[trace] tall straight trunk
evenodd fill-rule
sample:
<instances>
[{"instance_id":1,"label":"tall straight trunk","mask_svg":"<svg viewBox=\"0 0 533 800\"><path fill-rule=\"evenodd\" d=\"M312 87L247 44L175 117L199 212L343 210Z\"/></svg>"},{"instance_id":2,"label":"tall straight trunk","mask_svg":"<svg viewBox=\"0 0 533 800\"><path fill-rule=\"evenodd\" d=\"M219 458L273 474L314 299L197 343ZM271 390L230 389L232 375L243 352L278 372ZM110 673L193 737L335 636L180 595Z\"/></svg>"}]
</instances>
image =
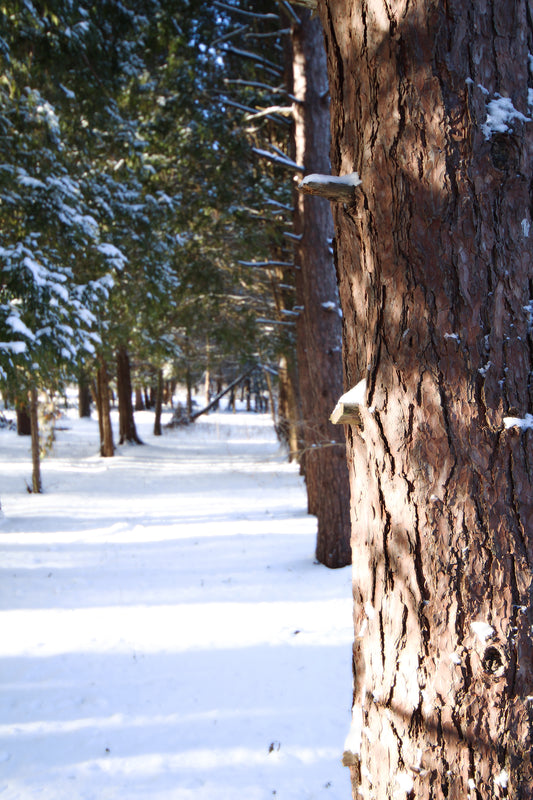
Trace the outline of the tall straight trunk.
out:
<instances>
[{"instance_id":1,"label":"tall straight trunk","mask_svg":"<svg viewBox=\"0 0 533 800\"><path fill-rule=\"evenodd\" d=\"M135 389L135 411L141 411L145 409L145 406L141 387L137 386Z\"/></svg>"},{"instance_id":2,"label":"tall straight trunk","mask_svg":"<svg viewBox=\"0 0 533 800\"><path fill-rule=\"evenodd\" d=\"M276 428L278 437L286 446L289 452L289 461L299 461L301 448L300 435L300 409L298 399L297 374L296 366L291 357L281 356L278 368L278 388L279 392L277 426Z\"/></svg>"},{"instance_id":3,"label":"tall straight trunk","mask_svg":"<svg viewBox=\"0 0 533 800\"><path fill-rule=\"evenodd\" d=\"M331 90L334 174L359 173L362 182L351 203L339 204L335 213L340 291L345 324L345 371L349 387L365 381L360 423L349 427L348 445L352 498L354 569L354 707L345 760L351 765L354 799L383 800L398 798L465 800L530 800L533 796L533 609L531 604L533 551L533 447L531 377L533 354L531 327L533 268L531 241L533 166L533 125L527 122L529 65L532 47L531 10L525 0L415 0L387 3L382 0L318 0L326 36Z\"/></svg>"},{"instance_id":4,"label":"tall straight trunk","mask_svg":"<svg viewBox=\"0 0 533 800\"><path fill-rule=\"evenodd\" d=\"M91 400L90 385L86 374L81 370L78 380L78 414L80 418L89 418L91 415Z\"/></svg>"},{"instance_id":5,"label":"tall straight trunk","mask_svg":"<svg viewBox=\"0 0 533 800\"><path fill-rule=\"evenodd\" d=\"M187 413L190 418L193 412L192 383L192 379L190 367L189 363L187 363L186 372L186 399Z\"/></svg>"},{"instance_id":6,"label":"tall straight trunk","mask_svg":"<svg viewBox=\"0 0 533 800\"><path fill-rule=\"evenodd\" d=\"M117 388L119 411L119 444L130 443L142 444L136 430L133 406L130 362L126 347L120 346L117 351L116 357L117 371Z\"/></svg>"},{"instance_id":7,"label":"tall straight trunk","mask_svg":"<svg viewBox=\"0 0 533 800\"><path fill-rule=\"evenodd\" d=\"M110 411L110 401L109 378L107 365L104 359L100 358L98 367L96 392L97 398L98 413L100 436L100 452L102 457L112 457L114 454L114 445Z\"/></svg>"},{"instance_id":8,"label":"tall straight trunk","mask_svg":"<svg viewBox=\"0 0 533 800\"><path fill-rule=\"evenodd\" d=\"M32 493L42 493L42 488L40 457L39 426L38 415L38 390L33 386L30 391L30 409L31 431L32 470Z\"/></svg>"},{"instance_id":9,"label":"tall straight trunk","mask_svg":"<svg viewBox=\"0 0 533 800\"><path fill-rule=\"evenodd\" d=\"M208 337L206 337L206 358L205 375L204 382L205 404L206 406L209 405L211 398L210 386L211 378L211 352L210 345Z\"/></svg>"},{"instance_id":10,"label":"tall straight trunk","mask_svg":"<svg viewBox=\"0 0 533 800\"><path fill-rule=\"evenodd\" d=\"M304 446L302 465L306 481L309 512L316 515L318 524L316 555L318 561L333 569L351 564L349 486L344 435L342 427L333 425L328 419L343 391L343 378L341 349L342 333L335 268L330 248L333 231L333 221L328 200L299 194L295 205L294 232L300 239L297 247L296 304L301 309L296 325L299 386L303 422L302 435ZM327 90L327 71L322 29L319 20L308 11L301 11L301 23L294 25L292 31L293 65L293 92L296 98L294 135L297 163L303 164L307 173L329 173L329 100Z\"/></svg>"},{"instance_id":11,"label":"tall straight trunk","mask_svg":"<svg viewBox=\"0 0 533 800\"><path fill-rule=\"evenodd\" d=\"M161 418L162 416L163 394L163 369L158 369L157 388L155 408L154 428L153 432L155 436L162 436Z\"/></svg>"}]
</instances>

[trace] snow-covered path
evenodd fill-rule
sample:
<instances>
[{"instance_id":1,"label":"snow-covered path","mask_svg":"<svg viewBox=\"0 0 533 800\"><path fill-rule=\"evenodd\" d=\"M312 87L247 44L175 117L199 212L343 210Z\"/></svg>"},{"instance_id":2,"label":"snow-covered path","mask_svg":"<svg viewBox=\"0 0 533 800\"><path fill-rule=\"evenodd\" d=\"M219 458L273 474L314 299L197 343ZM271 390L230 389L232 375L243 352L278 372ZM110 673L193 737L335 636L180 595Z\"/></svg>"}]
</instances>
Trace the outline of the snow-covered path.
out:
<instances>
[{"instance_id":1,"label":"snow-covered path","mask_svg":"<svg viewBox=\"0 0 533 800\"><path fill-rule=\"evenodd\" d=\"M24 480L30 477L28 441L6 430L0 431L0 495L5 516L0 525L0 800L286 800L347 800L350 796L348 772L340 764L351 699L351 608L350 569L330 571L314 563L315 521L306 514L305 491L298 473L278 449L268 416L213 414L190 427L154 439L149 416L136 418L146 446L121 448L115 459L98 458L96 421L65 419L52 456L43 463L44 495L27 495Z\"/></svg>"}]
</instances>

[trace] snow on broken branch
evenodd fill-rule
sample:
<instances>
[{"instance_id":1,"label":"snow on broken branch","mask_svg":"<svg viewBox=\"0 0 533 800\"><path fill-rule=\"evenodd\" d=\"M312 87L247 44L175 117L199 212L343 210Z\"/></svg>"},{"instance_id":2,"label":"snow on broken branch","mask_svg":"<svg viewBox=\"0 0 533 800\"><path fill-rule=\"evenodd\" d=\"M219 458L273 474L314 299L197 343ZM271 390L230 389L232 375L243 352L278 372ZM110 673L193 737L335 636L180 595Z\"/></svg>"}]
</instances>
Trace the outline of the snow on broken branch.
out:
<instances>
[{"instance_id":1,"label":"snow on broken branch","mask_svg":"<svg viewBox=\"0 0 533 800\"><path fill-rule=\"evenodd\" d=\"M355 386L340 397L330 417L330 421L334 424L351 424L361 428L363 427L360 408L366 405L366 381L364 378Z\"/></svg>"},{"instance_id":2,"label":"snow on broken branch","mask_svg":"<svg viewBox=\"0 0 533 800\"><path fill-rule=\"evenodd\" d=\"M319 174L313 174L307 175L299 185L297 190L310 194L324 197L334 202L351 203L355 197L355 190L362 182L357 172L348 175L342 176L335 176Z\"/></svg>"}]
</instances>

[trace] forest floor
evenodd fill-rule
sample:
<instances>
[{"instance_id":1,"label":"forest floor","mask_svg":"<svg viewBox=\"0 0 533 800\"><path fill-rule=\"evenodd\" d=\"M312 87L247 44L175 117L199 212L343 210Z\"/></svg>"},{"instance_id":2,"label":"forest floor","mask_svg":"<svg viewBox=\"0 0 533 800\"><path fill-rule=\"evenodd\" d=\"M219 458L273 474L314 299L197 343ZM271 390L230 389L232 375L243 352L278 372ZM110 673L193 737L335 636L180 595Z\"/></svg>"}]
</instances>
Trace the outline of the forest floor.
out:
<instances>
[{"instance_id":1,"label":"forest floor","mask_svg":"<svg viewBox=\"0 0 533 800\"><path fill-rule=\"evenodd\" d=\"M340 763L350 719L352 621L350 568L331 571L314 562L316 520L306 514L305 489L296 467L287 463L267 415L215 413L199 419L194 425L153 437L151 413L135 415L145 446L123 446L112 459L99 458L97 420L79 420L73 411L61 418L53 453L43 461L43 495L27 494L31 473L29 440L7 429L0 430L0 494L3 512L0 530L0 800L292 800L346 800L350 795L349 773Z\"/></svg>"}]
</instances>

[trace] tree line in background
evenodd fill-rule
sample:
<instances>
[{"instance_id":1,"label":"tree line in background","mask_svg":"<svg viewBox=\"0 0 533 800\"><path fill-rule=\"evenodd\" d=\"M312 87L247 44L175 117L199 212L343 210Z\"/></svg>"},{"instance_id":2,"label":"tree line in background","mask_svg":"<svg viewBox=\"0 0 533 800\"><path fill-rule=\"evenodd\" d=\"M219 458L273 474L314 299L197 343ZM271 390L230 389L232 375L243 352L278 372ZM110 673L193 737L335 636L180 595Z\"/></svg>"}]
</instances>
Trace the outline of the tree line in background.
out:
<instances>
[{"instance_id":1,"label":"tree line in background","mask_svg":"<svg viewBox=\"0 0 533 800\"><path fill-rule=\"evenodd\" d=\"M294 178L308 171L329 171L329 114L325 58L319 21L284 1L189 3L184 0L78 3L59 0L40 4L9 2L0 8L0 48L5 69L0 81L0 208L2 280L0 291L0 378L3 395L33 432L33 491L41 491L37 405L43 393L53 396L75 379L80 386L80 411L92 397L98 410L101 455L111 457L115 449L110 413L112 392L116 393L119 411L119 442L139 442L134 419L134 392L149 391L156 411L154 433L161 433L161 411L166 383L175 380L189 387L187 417L191 418L190 390L202 380L221 389L253 367L273 401L278 433L305 476L310 510L319 518L318 558L331 567L350 563L347 473L342 432L327 421L342 388L341 327L332 252L332 226L328 201L309 204L297 192Z\"/></svg>"}]
</instances>

